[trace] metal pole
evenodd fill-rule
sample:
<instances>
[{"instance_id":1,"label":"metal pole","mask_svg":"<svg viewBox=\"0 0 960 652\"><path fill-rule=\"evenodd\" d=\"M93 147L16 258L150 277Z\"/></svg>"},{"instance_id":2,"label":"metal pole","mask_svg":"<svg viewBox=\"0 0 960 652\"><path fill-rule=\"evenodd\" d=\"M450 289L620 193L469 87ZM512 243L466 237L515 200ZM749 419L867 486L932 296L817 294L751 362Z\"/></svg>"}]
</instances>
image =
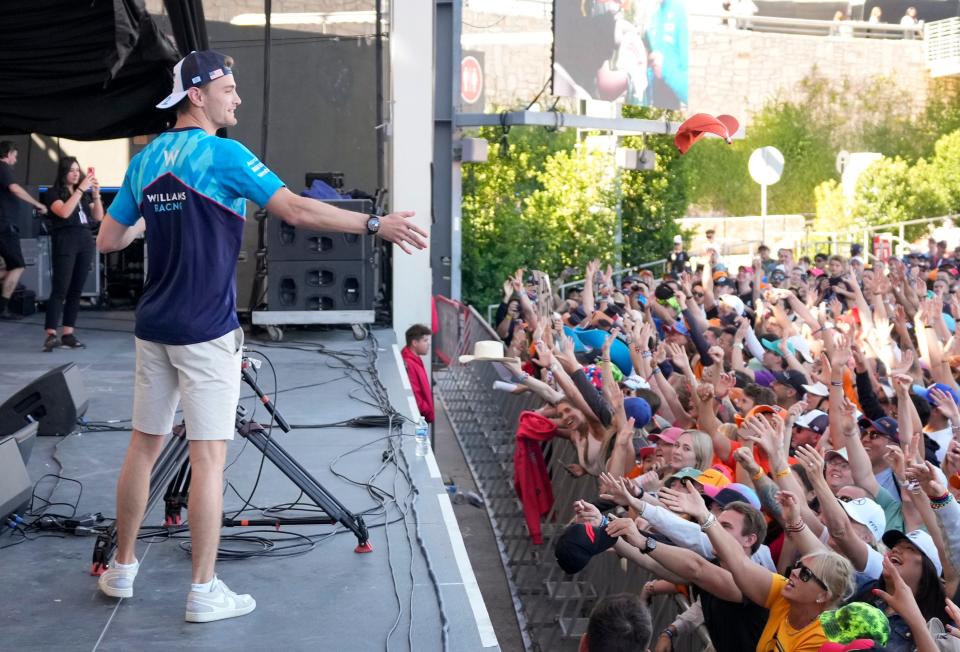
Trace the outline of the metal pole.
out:
<instances>
[{"instance_id":1,"label":"metal pole","mask_svg":"<svg viewBox=\"0 0 960 652\"><path fill-rule=\"evenodd\" d=\"M265 0L264 7L265 24L264 29L264 76L262 106L261 141L261 153L260 158L266 165L268 157L268 140L270 105L270 76L272 33L272 0ZM251 310L256 307L251 305Z\"/></svg>"},{"instance_id":2,"label":"metal pole","mask_svg":"<svg viewBox=\"0 0 960 652\"><path fill-rule=\"evenodd\" d=\"M767 206L767 184L761 184L761 226L762 230L761 237L761 242L766 243L766 234L765 236L766 228Z\"/></svg>"},{"instance_id":3,"label":"metal pole","mask_svg":"<svg viewBox=\"0 0 960 652\"><path fill-rule=\"evenodd\" d=\"M623 231L622 208L622 173L618 165L615 176L616 208L615 243L615 257L616 262L615 269L620 270L623 268ZM618 272L616 276L616 281L618 288L620 283L620 273Z\"/></svg>"}]
</instances>

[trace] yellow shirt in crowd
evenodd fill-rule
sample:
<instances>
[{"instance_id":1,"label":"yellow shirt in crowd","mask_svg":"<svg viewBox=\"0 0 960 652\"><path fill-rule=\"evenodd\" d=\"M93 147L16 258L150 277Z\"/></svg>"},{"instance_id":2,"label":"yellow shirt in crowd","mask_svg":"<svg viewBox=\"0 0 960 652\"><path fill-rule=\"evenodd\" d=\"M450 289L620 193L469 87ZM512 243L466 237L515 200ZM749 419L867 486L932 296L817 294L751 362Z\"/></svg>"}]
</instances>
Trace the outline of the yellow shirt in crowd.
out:
<instances>
[{"instance_id":1,"label":"yellow shirt in crowd","mask_svg":"<svg viewBox=\"0 0 960 652\"><path fill-rule=\"evenodd\" d=\"M818 652L823 644L829 641L825 634L818 618L800 630L794 629L789 623L787 617L791 603L781 596L788 579L778 574L773 574L771 587L764 606L769 609L769 617L756 648L756 652Z\"/></svg>"}]
</instances>

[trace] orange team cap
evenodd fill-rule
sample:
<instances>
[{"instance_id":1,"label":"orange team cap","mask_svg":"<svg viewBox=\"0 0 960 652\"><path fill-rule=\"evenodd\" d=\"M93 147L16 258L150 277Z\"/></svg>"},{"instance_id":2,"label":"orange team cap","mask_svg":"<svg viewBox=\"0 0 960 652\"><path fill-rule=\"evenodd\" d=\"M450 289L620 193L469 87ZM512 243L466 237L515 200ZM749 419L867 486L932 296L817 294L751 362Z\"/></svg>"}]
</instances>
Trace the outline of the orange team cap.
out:
<instances>
[{"instance_id":1,"label":"orange team cap","mask_svg":"<svg viewBox=\"0 0 960 652\"><path fill-rule=\"evenodd\" d=\"M736 425L739 426L748 418L762 414L770 413L778 415L785 420L788 414L786 410L779 406L763 405L758 405L750 410L745 417L738 415L735 416Z\"/></svg>"}]
</instances>

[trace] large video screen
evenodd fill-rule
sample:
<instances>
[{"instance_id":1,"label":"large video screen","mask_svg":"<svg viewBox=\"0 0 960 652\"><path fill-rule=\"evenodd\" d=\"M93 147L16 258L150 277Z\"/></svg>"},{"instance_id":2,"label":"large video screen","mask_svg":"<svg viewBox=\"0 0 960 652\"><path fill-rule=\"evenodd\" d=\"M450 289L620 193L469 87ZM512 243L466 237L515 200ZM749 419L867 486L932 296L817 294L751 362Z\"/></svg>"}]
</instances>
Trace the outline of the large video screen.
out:
<instances>
[{"instance_id":1,"label":"large video screen","mask_svg":"<svg viewBox=\"0 0 960 652\"><path fill-rule=\"evenodd\" d=\"M679 110L688 103L688 61L689 39L687 14L684 0L554 0L553 95L609 101Z\"/></svg>"}]
</instances>

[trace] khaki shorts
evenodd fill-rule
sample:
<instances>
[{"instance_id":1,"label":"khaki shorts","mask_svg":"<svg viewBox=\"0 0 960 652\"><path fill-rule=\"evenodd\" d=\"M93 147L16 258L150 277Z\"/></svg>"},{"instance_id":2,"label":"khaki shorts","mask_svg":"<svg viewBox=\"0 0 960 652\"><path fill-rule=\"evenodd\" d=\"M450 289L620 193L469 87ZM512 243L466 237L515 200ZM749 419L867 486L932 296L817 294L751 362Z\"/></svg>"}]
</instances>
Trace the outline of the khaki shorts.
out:
<instances>
[{"instance_id":1,"label":"khaki shorts","mask_svg":"<svg viewBox=\"0 0 960 652\"><path fill-rule=\"evenodd\" d=\"M133 427L141 432L162 436L172 431L178 402L182 407L188 440L229 440L234 438L236 412L240 391L243 336L242 327L213 340L189 345L167 345L136 338L136 363L133 420Z\"/></svg>"}]
</instances>

